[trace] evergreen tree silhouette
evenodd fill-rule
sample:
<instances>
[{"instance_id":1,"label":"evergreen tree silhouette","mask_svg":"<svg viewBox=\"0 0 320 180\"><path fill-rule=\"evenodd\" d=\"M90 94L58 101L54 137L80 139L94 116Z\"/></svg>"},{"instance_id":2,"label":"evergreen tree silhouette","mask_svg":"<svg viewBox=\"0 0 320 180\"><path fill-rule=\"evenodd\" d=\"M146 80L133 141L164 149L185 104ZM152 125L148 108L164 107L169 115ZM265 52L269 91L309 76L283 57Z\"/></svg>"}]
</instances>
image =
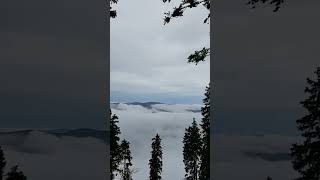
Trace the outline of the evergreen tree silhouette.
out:
<instances>
[{"instance_id":1,"label":"evergreen tree silhouette","mask_svg":"<svg viewBox=\"0 0 320 180\"><path fill-rule=\"evenodd\" d=\"M120 139L119 136L121 132L120 133L120 129L117 124L118 124L118 116L112 114L111 109L110 111L110 158L111 168L110 166L111 179L114 179L114 173L118 171L119 171L119 164L121 160L121 156L120 158L121 153L121 149L119 143Z\"/></svg>"},{"instance_id":2,"label":"evergreen tree silhouette","mask_svg":"<svg viewBox=\"0 0 320 180\"><path fill-rule=\"evenodd\" d=\"M301 102L303 106L307 111L307 115L296 121L299 129L304 140L301 144L293 144L291 150L291 154L293 157L292 163L295 170L299 172L300 176L297 180L320 180L320 68L319 66L315 72L316 76L316 80L312 80L307 77L307 87L305 88L305 92L308 96L305 100Z\"/></svg>"},{"instance_id":3,"label":"evergreen tree silhouette","mask_svg":"<svg viewBox=\"0 0 320 180\"><path fill-rule=\"evenodd\" d=\"M18 166L15 166L11 168L10 172L9 172L5 175L7 176L6 180L27 180L27 178L22 171L18 171Z\"/></svg>"},{"instance_id":4,"label":"evergreen tree silhouette","mask_svg":"<svg viewBox=\"0 0 320 180\"><path fill-rule=\"evenodd\" d=\"M185 129L185 134L183 140L183 145L184 143L183 150L183 156L184 160L183 161L185 165L185 169L186 173L185 176L187 180L198 180L198 178L199 172L198 174L199 166L199 158L201 151L201 144L202 146L200 131L198 127L197 123L193 117L193 121L191 126Z\"/></svg>"},{"instance_id":5,"label":"evergreen tree silhouette","mask_svg":"<svg viewBox=\"0 0 320 180\"><path fill-rule=\"evenodd\" d=\"M4 158L4 153L1 146L0 147L0 180L3 180L4 170L4 169L6 165L5 156Z\"/></svg>"},{"instance_id":6,"label":"evergreen tree silhouette","mask_svg":"<svg viewBox=\"0 0 320 180\"><path fill-rule=\"evenodd\" d=\"M123 166L121 171L121 175L123 180L132 180L132 172L130 168L132 165L132 160L130 148L130 143L124 139L121 144L120 146L121 148L121 162Z\"/></svg>"},{"instance_id":7,"label":"evergreen tree silhouette","mask_svg":"<svg viewBox=\"0 0 320 180\"><path fill-rule=\"evenodd\" d=\"M200 160L199 179L204 180L209 180L210 176L210 83L206 88L205 97L203 100L204 106L201 108L202 120L200 125L202 129L201 131L202 137L202 146L200 156Z\"/></svg>"},{"instance_id":8,"label":"evergreen tree silhouette","mask_svg":"<svg viewBox=\"0 0 320 180\"><path fill-rule=\"evenodd\" d=\"M271 180L273 179L269 176L268 175L267 180Z\"/></svg>"},{"instance_id":9,"label":"evergreen tree silhouette","mask_svg":"<svg viewBox=\"0 0 320 180\"><path fill-rule=\"evenodd\" d=\"M150 177L149 175L150 180L161 180L162 165L162 154L161 139L159 135L157 134L155 138L152 139L152 144L151 159L149 160L150 172Z\"/></svg>"}]
</instances>

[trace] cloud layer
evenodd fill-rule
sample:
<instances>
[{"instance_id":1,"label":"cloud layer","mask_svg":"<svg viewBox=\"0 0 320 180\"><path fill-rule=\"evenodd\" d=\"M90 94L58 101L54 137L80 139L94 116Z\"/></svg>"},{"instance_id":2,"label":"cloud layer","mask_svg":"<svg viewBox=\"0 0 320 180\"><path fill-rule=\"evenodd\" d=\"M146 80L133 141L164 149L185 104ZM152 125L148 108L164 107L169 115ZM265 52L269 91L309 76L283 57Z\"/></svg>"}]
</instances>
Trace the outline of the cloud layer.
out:
<instances>
[{"instance_id":1,"label":"cloud layer","mask_svg":"<svg viewBox=\"0 0 320 180\"><path fill-rule=\"evenodd\" d=\"M106 173L106 168L107 164L106 157L106 144L101 140L93 138L83 138L69 137L65 136L61 138L38 131L31 131L30 133L22 134L14 134L0 135L0 143L4 150L7 163L7 168L17 164L29 179L38 180L55 180L59 179L62 180L73 179L86 180L88 179L103 180L107 178Z\"/></svg>"},{"instance_id":2,"label":"cloud layer","mask_svg":"<svg viewBox=\"0 0 320 180\"><path fill-rule=\"evenodd\" d=\"M190 125L194 116L199 123L201 117L201 113L194 113L189 109L198 110L202 105L196 105L174 104L170 105L162 104L155 104L150 107L146 107L139 105L130 105L121 103L116 105L112 105L112 111L119 116L119 124L122 132L121 137L130 141L133 155L133 164L139 171L134 175L135 179L146 179L148 176L148 161L150 157L151 146L151 139L157 132L161 136L164 156L163 158L164 164L162 175L163 179L182 179L184 176L184 168L182 152L183 148L182 140L185 128ZM220 180L228 180L237 178L250 180L263 179L270 175L275 179L291 180L295 175L290 162L291 157L288 155L291 144L297 142L299 138L292 136L275 135L271 134L261 135L239 135L228 132L222 134L216 134L211 141L213 149L212 148L213 159L212 164L214 177ZM255 171L251 171L254 167Z\"/></svg>"}]
</instances>

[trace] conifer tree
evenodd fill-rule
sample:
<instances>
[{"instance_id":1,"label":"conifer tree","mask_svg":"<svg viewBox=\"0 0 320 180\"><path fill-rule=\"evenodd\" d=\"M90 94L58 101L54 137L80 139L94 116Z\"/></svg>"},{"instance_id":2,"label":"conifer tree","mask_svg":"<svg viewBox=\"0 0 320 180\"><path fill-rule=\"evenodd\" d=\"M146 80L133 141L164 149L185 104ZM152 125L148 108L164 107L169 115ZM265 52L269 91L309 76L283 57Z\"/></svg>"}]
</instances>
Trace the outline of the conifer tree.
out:
<instances>
[{"instance_id":1,"label":"conifer tree","mask_svg":"<svg viewBox=\"0 0 320 180\"><path fill-rule=\"evenodd\" d=\"M183 140L183 145L184 143L183 150L183 156L184 160L183 161L185 165L185 169L186 173L185 176L187 180L198 180L199 170L199 158L201 151L201 144L202 146L200 131L196 121L194 117L193 120L192 125L185 129L185 134Z\"/></svg>"},{"instance_id":2,"label":"conifer tree","mask_svg":"<svg viewBox=\"0 0 320 180\"><path fill-rule=\"evenodd\" d=\"M27 178L22 171L18 171L18 166L13 166L15 167L12 167L10 172L7 173L7 177L6 180L27 180Z\"/></svg>"},{"instance_id":3,"label":"conifer tree","mask_svg":"<svg viewBox=\"0 0 320 180\"><path fill-rule=\"evenodd\" d=\"M132 170L130 168L132 165L132 160L130 148L130 143L124 139L121 144L120 149L121 147L121 163L123 166L121 170L121 172L122 180L132 180Z\"/></svg>"},{"instance_id":4,"label":"conifer tree","mask_svg":"<svg viewBox=\"0 0 320 180\"><path fill-rule=\"evenodd\" d=\"M200 160L199 179L204 180L209 180L210 176L210 83L209 86L206 88L205 97L203 100L204 105L201 109L202 118L200 126L201 126L202 130L201 129L202 139L202 146L200 156Z\"/></svg>"},{"instance_id":5,"label":"conifer tree","mask_svg":"<svg viewBox=\"0 0 320 180\"><path fill-rule=\"evenodd\" d=\"M267 180L271 180L273 179L269 176L268 175Z\"/></svg>"},{"instance_id":6,"label":"conifer tree","mask_svg":"<svg viewBox=\"0 0 320 180\"><path fill-rule=\"evenodd\" d=\"M150 180L161 180L162 164L163 166L162 159L162 154L161 139L159 135L157 134L155 138L152 139L152 144L151 159L149 160L150 172L150 177L149 175Z\"/></svg>"},{"instance_id":7,"label":"conifer tree","mask_svg":"<svg viewBox=\"0 0 320 180\"><path fill-rule=\"evenodd\" d=\"M303 142L300 144L293 144L291 150L291 154L293 157L293 168L299 172L300 176L297 180L320 180L320 68L319 66L315 72L316 76L316 80L312 80L309 78L307 78L307 87L305 88L305 92L308 96L305 100L301 102L302 106L307 110L307 115L296 121L298 128L301 132L303 138Z\"/></svg>"},{"instance_id":8,"label":"conifer tree","mask_svg":"<svg viewBox=\"0 0 320 180\"><path fill-rule=\"evenodd\" d=\"M0 145L0 180L2 180L3 179L4 171L6 164L6 163L3 150L2 149Z\"/></svg>"},{"instance_id":9,"label":"conifer tree","mask_svg":"<svg viewBox=\"0 0 320 180\"><path fill-rule=\"evenodd\" d=\"M119 172L119 164L121 159L120 156L120 147L119 143L120 139L119 136L121 132L120 133L120 129L117 124L118 124L118 116L112 114L111 109L110 111L110 158L111 168L110 166L111 179L114 179L115 174L118 170Z\"/></svg>"}]
</instances>

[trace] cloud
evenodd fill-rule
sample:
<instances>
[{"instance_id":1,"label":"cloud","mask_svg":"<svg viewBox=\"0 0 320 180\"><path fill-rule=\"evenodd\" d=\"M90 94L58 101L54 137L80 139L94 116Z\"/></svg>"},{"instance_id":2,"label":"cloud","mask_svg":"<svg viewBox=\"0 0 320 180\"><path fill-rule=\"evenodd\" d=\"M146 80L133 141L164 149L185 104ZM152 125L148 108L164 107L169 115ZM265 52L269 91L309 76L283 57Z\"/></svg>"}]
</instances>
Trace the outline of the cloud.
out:
<instances>
[{"instance_id":1,"label":"cloud","mask_svg":"<svg viewBox=\"0 0 320 180\"><path fill-rule=\"evenodd\" d=\"M289 180L297 177L297 173L293 170L291 162L292 157L288 156L290 150L291 144L299 142L301 139L294 136L287 136L268 134L261 136L246 136L225 134L225 135L220 134L213 137L213 141L211 141L213 149L213 161L211 162L213 165L213 174L217 179L226 180L237 178L240 179L247 179L251 180L258 179L265 179L268 175L274 179L278 179Z\"/></svg>"},{"instance_id":2,"label":"cloud","mask_svg":"<svg viewBox=\"0 0 320 180\"><path fill-rule=\"evenodd\" d=\"M198 8L186 13L186 16L181 19L173 20L171 24L164 26L163 23L164 12L172 9L172 6L168 6L161 1L149 1L143 0L136 2L119 2L117 8L119 16L111 21L111 96L117 93L124 94L151 96L157 95L183 97L198 96L202 95L205 88L209 81L209 62L202 63L197 66L187 63L187 59L188 55L205 46L209 46L209 25L202 23L207 14L205 8Z\"/></svg>"},{"instance_id":3,"label":"cloud","mask_svg":"<svg viewBox=\"0 0 320 180\"><path fill-rule=\"evenodd\" d=\"M51 180L62 179L60 180L69 179L77 179L81 180L94 179L100 180L107 178L106 173L107 162L105 157L107 145L100 140L93 138L78 138L65 136L61 138L37 131L31 131L30 133L17 135L16 134L0 135L0 142L4 150L7 163L7 168L12 166L18 164L20 168L26 175L29 179L40 180L44 179Z\"/></svg>"},{"instance_id":4,"label":"cloud","mask_svg":"<svg viewBox=\"0 0 320 180\"><path fill-rule=\"evenodd\" d=\"M112 112L119 116L119 125L122 133L120 138L125 138L131 143L131 147L134 167L140 170L133 176L137 179L146 179L149 173L148 160L150 159L151 143L151 139L157 132L162 139L163 151L163 159L164 165L162 175L163 179L181 179L184 177L183 150L182 140L185 128L191 124L193 116L199 123L201 118L201 114L188 111L186 109L199 109L201 105L174 104L170 105L166 104L154 104L150 107L138 105L133 105L120 103L116 106L112 106ZM291 159L288 155L291 144L300 141L300 138L293 136L287 136L274 134L256 135L251 134L249 135L234 134L227 131L222 134L216 134L211 137L213 161L211 161L213 169L212 171L215 178L223 180L229 180L237 177L243 179L245 178L249 180L263 179L270 176L276 179L280 179L289 180L296 176L296 174L291 165ZM255 169L254 173L251 169Z\"/></svg>"},{"instance_id":5,"label":"cloud","mask_svg":"<svg viewBox=\"0 0 320 180\"><path fill-rule=\"evenodd\" d=\"M133 156L133 166L139 170L134 176L135 179L146 179L148 176L148 162L150 158L151 144L151 139L158 133L162 139L163 155L163 171L162 175L163 179L182 179L184 176L184 169L182 153L182 140L185 128L191 124L193 117L200 121L201 115L200 113L194 113L186 110L191 109L199 109L201 105L196 105L174 104L170 105L162 104L155 104L151 106L153 108L144 107L140 105L131 105L121 103L111 111L119 116L119 125L122 133L121 138L127 139L131 144L131 148Z\"/></svg>"}]
</instances>

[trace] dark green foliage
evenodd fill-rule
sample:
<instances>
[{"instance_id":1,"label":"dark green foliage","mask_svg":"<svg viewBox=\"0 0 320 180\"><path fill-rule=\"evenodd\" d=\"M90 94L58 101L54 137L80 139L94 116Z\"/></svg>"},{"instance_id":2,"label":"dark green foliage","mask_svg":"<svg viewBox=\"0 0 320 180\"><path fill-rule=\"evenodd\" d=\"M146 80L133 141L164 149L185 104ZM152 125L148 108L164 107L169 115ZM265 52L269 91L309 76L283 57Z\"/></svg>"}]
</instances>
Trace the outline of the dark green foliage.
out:
<instances>
[{"instance_id":1,"label":"dark green foliage","mask_svg":"<svg viewBox=\"0 0 320 180\"><path fill-rule=\"evenodd\" d=\"M152 145L151 158L149 161L150 173L150 177L149 175L150 180L161 180L162 165L162 154L161 139L159 135L157 134L155 138L152 139Z\"/></svg>"},{"instance_id":2,"label":"dark green foliage","mask_svg":"<svg viewBox=\"0 0 320 180\"><path fill-rule=\"evenodd\" d=\"M11 168L10 172L8 172L6 176L7 176L6 180L27 180L27 178L22 171L18 171L18 166L15 166Z\"/></svg>"},{"instance_id":3,"label":"dark green foliage","mask_svg":"<svg viewBox=\"0 0 320 180\"><path fill-rule=\"evenodd\" d=\"M200 160L199 179L204 180L209 180L210 176L210 83L209 86L206 88L205 97L203 100L204 106L201 108L202 120L200 125L202 129L201 131L202 137L202 146L200 156Z\"/></svg>"},{"instance_id":4,"label":"dark green foliage","mask_svg":"<svg viewBox=\"0 0 320 180\"><path fill-rule=\"evenodd\" d=\"M110 109L110 158L111 168L110 166L111 179L114 179L114 173L117 171L119 171L119 164L121 159L120 155L121 149L119 143L120 139L119 136L121 132L120 133L120 129L117 124L118 124L118 117L114 114L113 116L111 111Z\"/></svg>"},{"instance_id":5,"label":"dark green foliage","mask_svg":"<svg viewBox=\"0 0 320 180\"><path fill-rule=\"evenodd\" d=\"M4 169L6 165L6 163L3 151L0 145L0 180L4 179L3 178L4 173Z\"/></svg>"},{"instance_id":6,"label":"dark green foliage","mask_svg":"<svg viewBox=\"0 0 320 180\"><path fill-rule=\"evenodd\" d=\"M175 18L183 16L183 12L184 13L186 9L190 8L195 8L201 5L207 9L208 11L208 16L205 18L204 23L207 23L210 17L210 0L182 0L179 6L178 7L174 7L173 11L171 13L170 11L165 13L164 24L165 24L169 23L172 18ZM170 0L163 0L164 3L168 2L169 3L172 1Z\"/></svg>"},{"instance_id":7,"label":"dark green foliage","mask_svg":"<svg viewBox=\"0 0 320 180\"><path fill-rule=\"evenodd\" d=\"M308 96L305 100L301 102L303 106L307 111L307 115L296 121L299 129L304 140L301 144L293 144L291 150L291 154L293 157L293 168L299 172L301 176L297 180L320 180L320 68L319 66L315 72L317 77L316 80L307 79L307 87L305 88L305 92Z\"/></svg>"},{"instance_id":8,"label":"dark green foliage","mask_svg":"<svg viewBox=\"0 0 320 180\"><path fill-rule=\"evenodd\" d=\"M199 159L201 151L201 147L202 145L200 131L196 122L194 118L192 124L192 125L185 129L185 134L183 140L183 145L184 143L183 150L183 156L184 160L183 161L185 165L185 169L186 173L185 176L187 180L198 180L199 170Z\"/></svg>"},{"instance_id":9,"label":"dark green foliage","mask_svg":"<svg viewBox=\"0 0 320 180\"><path fill-rule=\"evenodd\" d=\"M210 48L205 48L204 46L204 48L198 51L195 51L193 54L189 55L188 59L188 63L195 63L196 65L201 61L205 61L205 58L209 56L210 54Z\"/></svg>"},{"instance_id":10,"label":"dark green foliage","mask_svg":"<svg viewBox=\"0 0 320 180\"><path fill-rule=\"evenodd\" d=\"M166 24L170 22L172 18L175 18L182 17L185 11L189 8L189 9L197 7L200 5L204 6L208 11L208 16L204 19L204 23L209 23L210 15L210 0L182 0L179 6L178 7L174 7L172 12L168 12L164 13L165 15L164 20L164 24ZM205 61L205 58L210 55L210 48L205 48L204 46L204 48L198 51L196 51L188 57L188 62L197 64L202 61ZM248 0L247 4L251 6L251 8L255 8L257 3L264 3L262 4L268 3L275 6L274 12L279 10L281 6L284 2L284 0ZM165 3L168 2L169 4L172 0L161 0Z\"/></svg>"},{"instance_id":11,"label":"dark green foliage","mask_svg":"<svg viewBox=\"0 0 320 180\"><path fill-rule=\"evenodd\" d=\"M128 141L124 140L123 140L120 146L121 150L121 163L123 166L121 171L121 175L123 180L132 180L132 170L131 172L130 168L132 165L132 158L130 148L130 143Z\"/></svg>"},{"instance_id":12,"label":"dark green foliage","mask_svg":"<svg viewBox=\"0 0 320 180\"><path fill-rule=\"evenodd\" d=\"M118 2L118 0L110 0L110 16L111 18L115 18L117 15L117 14L116 10L113 10L112 8L112 4L117 4Z\"/></svg>"},{"instance_id":13,"label":"dark green foliage","mask_svg":"<svg viewBox=\"0 0 320 180\"><path fill-rule=\"evenodd\" d=\"M251 6L253 8L255 8L257 3L264 3L262 4L268 3L275 6L274 11L275 12L279 10L281 6L284 2L284 0L249 0L247 4Z\"/></svg>"}]
</instances>

